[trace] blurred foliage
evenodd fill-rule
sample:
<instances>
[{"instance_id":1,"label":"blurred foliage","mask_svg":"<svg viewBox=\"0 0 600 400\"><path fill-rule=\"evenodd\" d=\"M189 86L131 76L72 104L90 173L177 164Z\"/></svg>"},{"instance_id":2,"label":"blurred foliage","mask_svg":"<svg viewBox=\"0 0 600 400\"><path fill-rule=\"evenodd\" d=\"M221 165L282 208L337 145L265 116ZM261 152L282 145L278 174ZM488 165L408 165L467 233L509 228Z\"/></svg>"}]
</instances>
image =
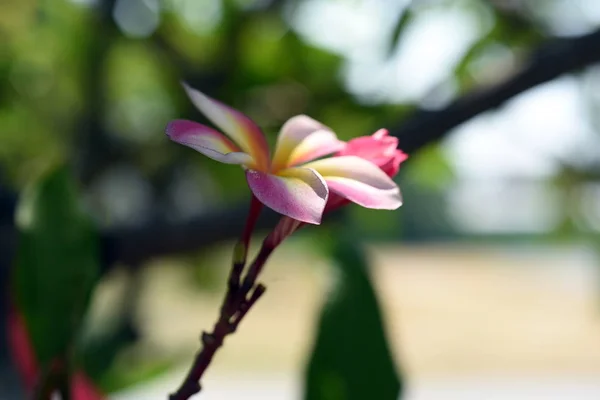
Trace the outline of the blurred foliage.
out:
<instances>
[{"instance_id":1,"label":"blurred foliage","mask_svg":"<svg viewBox=\"0 0 600 400\"><path fill-rule=\"evenodd\" d=\"M405 173L406 178L415 183L434 190L442 190L455 179L454 173L451 164L443 150L439 145L429 145L411 157L411 162L406 164Z\"/></svg>"},{"instance_id":2,"label":"blurred foliage","mask_svg":"<svg viewBox=\"0 0 600 400\"><path fill-rule=\"evenodd\" d=\"M236 168L219 165L184 147L171 145L164 137L163 128L171 118L186 118L205 121L186 98L179 84L182 79L250 115L262 126L272 144L280 125L293 114L306 113L333 127L343 140L370 133L383 126L391 129L423 104L443 104L458 95L500 81L522 66L525 54L562 28L553 13L560 9L557 0L542 5L526 0L511 2L474 0L413 1L376 6L361 2L273 0L259 1L211 0L166 0L162 1L86 0L10 1L0 4L0 34L5 44L0 54L0 166L0 177L18 191L35 175L62 157L73 161L94 215L104 225L131 224L150 219L181 218L198 215L217 205L226 205L247 194L243 177ZM422 94L403 97L390 72L406 59L407 49L426 22L457 19L469 27L471 36L440 78L434 78ZM412 156L402 180L411 179L427 186L432 195L443 196L453 177L454 164L437 146ZM387 6L390 12L377 14L381 19L371 45L365 46L362 15ZM373 236L399 235L401 227L398 220L377 231L375 222ZM358 53L373 66L359 77L352 73ZM354 216L362 221L372 220L368 212L357 211ZM420 215L427 211L413 202L410 213ZM373 86L377 75L382 76L376 89L364 89ZM420 193L409 193L410 184L403 191L412 199ZM326 23L327 18L339 18L339 24Z\"/></svg>"},{"instance_id":3,"label":"blurred foliage","mask_svg":"<svg viewBox=\"0 0 600 400\"><path fill-rule=\"evenodd\" d=\"M58 160L69 160L88 207L99 227L128 226L155 220L182 221L237 202L249 194L242 174L237 167L221 165L166 140L163 127L174 117L207 122L186 98L179 83L183 80L256 119L273 145L280 125L289 117L303 112L331 126L343 140L371 133L380 127L395 128L415 110L442 107L453 98L501 81L525 64L526 54L547 39L597 27L578 6L568 7L569 15L560 15L566 1L415 0L402 2L311 0L4 0L0 4L0 180L18 193ZM23 207L30 210L19 247L14 290L41 358L45 362L64 352L77 335L98 264L95 231L79 208L79 198L65 170L56 170L23 195ZM308 398L384 398L390 398L401 388L388 351L375 294L369 280L367 263L352 240L342 236L332 251L339 267L336 291L324 309L308 377ZM361 227L362 239L438 240L465 237L449 214L448 194L459 179L457 165L441 142L411 155L399 178L405 202L402 213L391 214L351 207L350 218ZM135 325L135 307L127 308L101 330L78 341L78 362L107 390L114 390L164 371L172 360L139 360L134 351L143 332ZM598 182L599 165L581 164L577 153L570 159L556 161L553 177L541 179L560 194L560 222L552 229L558 238L569 240L594 228L581 206L581 186ZM448 36L469 36L444 65L444 70L415 93L408 93L397 83L421 77L420 65L400 68L414 57L408 49L416 42L423 53L439 54L447 49L431 48L422 38L424 24L445 19L458 21L465 32L448 31ZM212 268L213 249L188 257L193 283L202 290L212 290L223 272ZM598 132L597 72L591 71L582 85L593 133ZM380 384L370 383L365 393L365 377L382 380ZM522 240L524 235L500 234ZM375 346L366 353L365 341Z\"/></svg>"},{"instance_id":4,"label":"blurred foliage","mask_svg":"<svg viewBox=\"0 0 600 400\"><path fill-rule=\"evenodd\" d=\"M85 371L93 380L101 382L106 379L107 373L113 365L118 354L124 350L138 339L134 329L124 320L110 327L103 332L94 334L92 337L86 339L81 346L81 362ZM112 389L112 385L101 385L104 390Z\"/></svg>"},{"instance_id":5,"label":"blurred foliage","mask_svg":"<svg viewBox=\"0 0 600 400\"><path fill-rule=\"evenodd\" d=\"M369 10L365 2L271 0L267 1L205 0L131 1L13 0L0 4L0 35L7 40L0 57L1 92L0 99L0 175L18 191L34 175L61 157L73 160L86 192L90 193L92 211L105 226L140 222L139 210L150 210L145 219L195 216L219 204L225 205L247 194L242 174L236 168L219 165L165 139L162 129L171 118L187 118L205 121L185 97L179 83L182 79L250 115L263 127L272 144L281 124L292 115L306 113L333 127L343 140L370 133L382 126L392 128L419 106L422 98L395 99L386 97L387 84L381 85L375 97L355 88L360 82L348 76L360 44L353 47L334 37L344 31L351 38L355 33L351 25L340 25L339 32L322 23L319 16L334 12L341 17L355 9ZM522 56L553 33L549 18L554 1L536 9L526 1L510 3L478 0L446 0L442 1L414 1L388 5L390 11L380 23L381 45L388 50L369 75L384 73L400 60L416 29L427 20L440 15L463 19L476 33L455 63L449 63L444 79L431 82L423 98L455 96L506 77L522 63ZM433 147L410 159L410 174L441 196L455 166ZM450 94L437 91L444 83L454 87ZM397 235L399 230L387 227L381 231ZM131 171L127 175L115 173L114 169ZM122 199L114 199L114 190L122 194ZM423 212L417 205L412 212L419 214ZM370 220L357 212L356 218Z\"/></svg>"},{"instance_id":6,"label":"blurred foliage","mask_svg":"<svg viewBox=\"0 0 600 400\"><path fill-rule=\"evenodd\" d=\"M159 357L152 359L138 359L135 357L125 357L121 355L120 359L114 363L112 367L104 373L98 382L99 386L107 393L112 393L150 380L172 371L174 367L180 366L179 360L168 359Z\"/></svg>"},{"instance_id":7,"label":"blurred foliage","mask_svg":"<svg viewBox=\"0 0 600 400\"><path fill-rule=\"evenodd\" d=\"M374 288L372 286L367 258L347 227L341 228L331 230L331 255L334 261L333 283L320 316L313 350L307 367L304 400L359 400L372 398L395 400L399 398L402 386L401 380L397 373L386 338L383 320Z\"/></svg>"},{"instance_id":8,"label":"blurred foliage","mask_svg":"<svg viewBox=\"0 0 600 400\"><path fill-rule=\"evenodd\" d=\"M54 361L71 362L74 345L79 335L91 293L99 271L99 246L96 231L80 203L72 178L65 168L60 167L45 175L23 194L17 215L20 232L19 243L14 271L14 282L13 286L15 306L22 313L41 370L45 371Z\"/></svg>"}]
</instances>

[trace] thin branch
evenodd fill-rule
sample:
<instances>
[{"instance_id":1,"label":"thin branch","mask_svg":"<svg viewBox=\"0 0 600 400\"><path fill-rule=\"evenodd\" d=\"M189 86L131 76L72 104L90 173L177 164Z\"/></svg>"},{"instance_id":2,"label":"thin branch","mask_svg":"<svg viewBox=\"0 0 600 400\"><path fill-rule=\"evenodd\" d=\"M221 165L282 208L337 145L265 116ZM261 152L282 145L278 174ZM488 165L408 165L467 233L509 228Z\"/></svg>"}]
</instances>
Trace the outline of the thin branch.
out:
<instances>
[{"instance_id":1,"label":"thin branch","mask_svg":"<svg viewBox=\"0 0 600 400\"><path fill-rule=\"evenodd\" d=\"M264 293L266 291L266 287L260 283L256 284L254 279L249 287L255 288L247 299L248 291L238 285L234 287L230 286L228 291L223 300L220 315L211 333L203 332L201 336L202 349L197 354L188 373L177 391L169 396L169 400L186 400L201 391L201 386L200 381L218 349L223 346L225 337L234 333L248 312ZM253 265L266 262L266 258L257 258Z\"/></svg>"},{"instance_id":2,"label":"thin branch","mask_svg":"<svg viewBox=\"0 0 600 400\"><path fill-rule=\"evenodd\" d=\"M178 390L169 396L169 400L185 400L201 391L201 378L210 364L215 353L223 344L225 337L235 332L243 319L251 308L266 291L266 287L262 284L256 282L259 274L273 250L272 246L265 239L258 254L247 269L246 274L242 279L241 275L246 267L247 252L251 235L262 207L261 203L256 198L252 197L249 214L240 240L234 250L227 291L221 304L219 317L211 333L203 332L201 336L202 348L197 354L187 375Z\"/></svg>"},{"instance_id":3,"label":"thin branch","mask_svg":"<svg viewBox=\"0 0 600 400\"><path fill-rule=\"evenodd\" d=\"M259 284L248 301L243 303L237 316L232 319L230 315L221 316L213 329L212 333L203 332L201 336L202 348L198 353L189 371L178 390L169 396L169 400L186 400L201 391L201 386L200 381L218 349L223 345L225 337L235 332L248 311L265 292L265 287Z\"/></svg>"}]
</instances>

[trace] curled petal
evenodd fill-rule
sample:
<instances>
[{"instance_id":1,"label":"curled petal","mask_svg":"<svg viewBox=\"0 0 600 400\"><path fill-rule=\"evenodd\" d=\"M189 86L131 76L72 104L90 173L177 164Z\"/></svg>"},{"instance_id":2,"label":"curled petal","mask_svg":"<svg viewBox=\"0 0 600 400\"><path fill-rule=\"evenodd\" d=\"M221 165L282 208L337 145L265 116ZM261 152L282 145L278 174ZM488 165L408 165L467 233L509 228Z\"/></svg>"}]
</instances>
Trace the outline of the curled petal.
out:
<instances>
[{"instance_id":1,"label":"curled petal","mask_svg":"<svg viewBox=\"0 0 600 400\"><path fill-rule=\"evenodd\" d=\"M388 136L388 131L385 129L380 129L372 135L355 138L347 142L344 148L337 154L341 156L354 155L368 160L379 166L385 164L388 160L394 156L398 145L398 139L392 136Z\"/></svg>"},{"instance_id":2,"label":"curled petal","mask_svg":"<svg viewBox=\"0 0 600 400\"><path fill-rule=\"evenodd\" d=\"M250 166L254 166L254 161L250 155L241 151L237 146L223 135L215 130L204 125L194 122L186 120L174 120L169 123L166 128L166 134L171 140L189 147L217 161L229 164L242 164Z\"/></svg>"},{"instance_id":3,"label":"curled petal","mask_svg":"<svg viewBox=\"0 0 600 400\"><path fill-rule=\"evenodd\" d=\"M393 155L393 156L388 159L385 163L378 165L388 176L393 177L398 173L401 163L405 161L408 157L408 155L400 150L396 150Z\"/></svg>"},{"instance_id":4,"label":"curled petal","mask_svg":"<svg viewBox=\"0 0 600 400\"><path fill-rule=\"evenodd\" d=\"M299 115L289 119L283 126L278 138L273 159L273 169L274 171L318 158L335 152L341 150L344 146L343 142L339 141L334 133L328 128L319 122L305 115Z\"/></svg>"},{"instance_id":5,"label":"curled petal","mask_svg":"<svg viewBox=\"0 0 600 400\"><path fill-rule=\"evenodd\" d=\"M269 174L253 170L246 170L247 182L254 195L264 204L279 213L300 221L313 224L320 224L322 215L328 196L328 189L322 177L313 170L306 168L289 168L276 175Z\"/></svg>"},{"instance_id":6,"label":"curled petal","mask_svg":"<svg viewBox=\"0 0 600 400\"><path fill-rule=\"evenodd\" d=\"M243 151L251 155L260 170L268 170L269 160L269 152L267 143L265 138L259 127L249 118L242 113L211 98L183 83L183 86L193 104L213 123L221 129L235 141Z\"/></svg>"},{"instance_id":7,"label":"curled petal","mask_svg":"<svg viewBox=\"0 0 600 400\"><path fill-rule=\"evenodd\" d=\"M358 137L347 142L343 149L336 154L342 156L352 155L360 157L372 162L382 169L388 176L392 177L396 175L402 162L406 160L408 156L400 150L397 149L398 141L396 137L389 136L387 129L380 129L370 136Z\"/></svg>"},{"instance_id":8,"label":"curled petal","mask_svg":"<svg viewBox=\"0 0 600 400\"><path fill-rule=\"evenodd\" d=\"M355 156L341 156L316 161L306 164L305 167L314 169L322 175L331 191L343 197L364 207L378 209L395 209L401 206L402 200L398 186L388 175L373 163Z\"/></svg>"}]
</instances>

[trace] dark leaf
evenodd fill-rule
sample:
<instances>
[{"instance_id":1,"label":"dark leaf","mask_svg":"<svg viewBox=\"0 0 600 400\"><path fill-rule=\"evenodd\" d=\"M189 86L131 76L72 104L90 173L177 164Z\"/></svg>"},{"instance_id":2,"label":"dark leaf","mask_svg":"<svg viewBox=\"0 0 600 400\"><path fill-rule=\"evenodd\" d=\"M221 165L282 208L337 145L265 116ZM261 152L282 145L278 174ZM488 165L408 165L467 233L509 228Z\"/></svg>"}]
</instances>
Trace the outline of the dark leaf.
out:
<instances>
[{"instance_id":1,"label":"dark leaf","mask_svg":"<svg viewBox=\"0 0 600 400\"><path fill-rule=\"evenodd\" d=\"M96 232L80 204L75 186L66 168L60 166L44 176L22 196L17 213L17 221L20 232L13 283L14 299L17 307L22 314L41 370L46 370L50 362L57 359L67 361L80 327L99 268L98 261L98 245Z\"/></svg>"},{"instance_id":2,"label":"dark leaf","mask_svg":"<svg viewBox=\"0 0 600 400\"><path fill-rule=\"evenodd\" d=\"M321 314L314 349L308 365L304 398L308 400L363 400L367 399L388 400L397 400L401 394L402 384L395 367L385 334L383 321L376 296L370 280L367 261L364 254L354 241L347 237L343 230L338 230L334 236L333 255L336 265L336 281Z\"/></svg>"},{"instance_id":3,"label":"dark leaf","mask_svg":"<svg viewBox=\"0 0 600 400\"><path fill-rule=\"evenodd\" d=\"M391 35L389 49L388 53L391 57L395 53L403 33L409 22L413 21L414 14L408 6L398 18L397 22Z\"/></svg>"}]
</instances>

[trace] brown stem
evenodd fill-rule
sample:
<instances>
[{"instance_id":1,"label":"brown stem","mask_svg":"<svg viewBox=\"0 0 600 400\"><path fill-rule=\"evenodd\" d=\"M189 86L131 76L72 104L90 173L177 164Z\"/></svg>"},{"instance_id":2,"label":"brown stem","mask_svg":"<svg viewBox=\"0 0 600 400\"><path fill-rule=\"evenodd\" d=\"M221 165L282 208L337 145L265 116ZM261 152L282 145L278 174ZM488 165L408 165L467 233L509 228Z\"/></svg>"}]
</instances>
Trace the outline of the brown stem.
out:
<instances>
[{"instance_id":1,"label":"brown stem","mask_svg":"<svg viewBox=\"0 0 600 400\"><path fill-rule=\"evenodd\" d=\"M237 314L236 314L232 323L234 330L238 328L237 327L249 310L264 293L266 291L266 287L260 283L255 286L254 290L251 295L247 302L243 303L240 307Z\"/></svg>"},{"instance_id":2,"label":"brown stem","mask_svg":"<svg viewBox=\"0 0 600 400\"><path fill-rule=\"evenodd\" d=\"M204 373L211 362L217 350L223 345L225 337L236 331L240 323L249 310L264 293L267 288L261 284L257 284L250 298L245 300L243 294L238 291L238 295L242 295L242 301L239 301L239 306L232 314L226 313L221 314L211 333L203 332L201 337L202 349L196 356L192 366L182 384L177 391L169 396L169 400L186 400L201 391L200 381Z\"/></svg>"},{"instance_id":3,"label":"brown stem","mask_svg":"<svg viewBox=\"0 0 600 400\"><path fill-rule=\"evenodd\" d=\"M235 309L242 299L235 299L236 294L239 290L241 276L246 264L247 254L250 242L251 236L262 207L262 203L253 195L251 199L250 209L244 230L242 234L241 239L236 245L234 249L232 264L228 280L228 287L226 296L221 307L221 315L233 315Z\"/></svg>"},{"instance_id":4,"label":"brown stem","mask_svg":"<svg viewBox=\"0 0 600 400\"><path fill-rule=\"evenodd\" d=\"M250 266L241 286L241 291L244 295L247 294L254 285L268 258L274 249L263 242L263 245L260 250L259 253L254 261Z\"/></svg>"},{"instance_id":5,"label":"brown stem","mask_svg":"<svg viewBox=\"0 0 600 400\"><path fill-rule=\"evenodd\" d=\"M235 246L232 265L228 282L227 292L223 300L219 317L211 333L203 332L201 336L202 348L197 354L191 367L183 382L177 391L169 396L169 400L186 400L201 391L200 381L216 352L223 345L225 337L236 331L240 323L251 308L265 292L266 287L260 283L256 285L256 280L273 248L264 243L258 255L250 267L241 287L241 276L246 263L247 252L251 234L262 205L257 199L253 197L245 229L239 243ZM254 288L248 299L247 296L252 288Z\"/></svg>"}]
</instances>

